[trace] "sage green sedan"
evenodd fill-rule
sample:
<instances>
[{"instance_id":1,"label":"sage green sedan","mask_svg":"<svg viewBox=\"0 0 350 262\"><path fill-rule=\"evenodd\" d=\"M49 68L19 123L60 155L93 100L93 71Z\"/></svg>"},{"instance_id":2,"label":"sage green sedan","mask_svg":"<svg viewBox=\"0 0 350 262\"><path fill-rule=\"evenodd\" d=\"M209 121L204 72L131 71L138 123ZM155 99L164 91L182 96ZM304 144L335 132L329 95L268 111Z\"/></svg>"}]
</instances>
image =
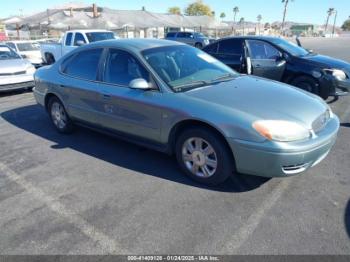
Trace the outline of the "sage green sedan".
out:
<instances>
[{"instance_id":1,"label":"sage green sedan","mask_svg":"<svg viewBox=\"0 0 350 262\"><path fill-rule=\"evenodd\" d=\"M163 40L132 39L124 40L120 39L94 43L79 48L63 57L53 65L39 69L36 73L34 94L37 102L46 108L55 127L60 133L70 133L75 125L81 125L101 131L156 150L175 155L182 170L191 178L205 184L219 184L236 172L268 177L284 177L299 174L322 161L330 151L335 142L340 122L325 102L315 96L288 85L251 76L240 75L209 55L195 48L179 43Z\"/></svg>"}]
</instances>

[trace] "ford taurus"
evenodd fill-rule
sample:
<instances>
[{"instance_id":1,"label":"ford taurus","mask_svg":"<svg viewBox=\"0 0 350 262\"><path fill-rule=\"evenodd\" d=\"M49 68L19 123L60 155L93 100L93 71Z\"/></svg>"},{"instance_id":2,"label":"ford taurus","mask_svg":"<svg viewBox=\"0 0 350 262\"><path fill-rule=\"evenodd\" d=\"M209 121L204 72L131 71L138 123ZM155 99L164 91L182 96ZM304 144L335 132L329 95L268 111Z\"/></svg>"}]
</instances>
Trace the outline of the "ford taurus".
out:
<instances>
[{"instance_id":1,"label":"ford taurus","mask_svg":"<svg viewBox=\"0 0 350 262\"><path fill-rule=\"evenodd\" d=\"M288 85L251 76L240 75L219 61L198 49L184 44L166 40L126 39L124 40L110 40L91 44L78 48L63 57L53 65L39 69L36 73L34 94L38 103L46 108L55 127L60 133L70 133L76 124L81 125L110 134L147 147L171 154L175 154L180 167L190 178L205 184L219 184L236 172L269 177L284 177L299 174L322 161L327 155L335 142L340 122L325 102L319 98L300 89Z\"/></svg>"}]
</instances>

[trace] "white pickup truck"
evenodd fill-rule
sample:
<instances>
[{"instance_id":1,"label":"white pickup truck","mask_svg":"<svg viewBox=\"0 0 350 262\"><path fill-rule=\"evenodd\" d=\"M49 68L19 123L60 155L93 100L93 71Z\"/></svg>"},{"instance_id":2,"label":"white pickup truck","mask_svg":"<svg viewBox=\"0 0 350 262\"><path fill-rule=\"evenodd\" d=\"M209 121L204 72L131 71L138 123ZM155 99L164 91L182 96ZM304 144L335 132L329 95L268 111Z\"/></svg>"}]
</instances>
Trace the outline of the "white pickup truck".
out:
<instances>
[{"instance_id":1,"label":"white pickup truck","mask_svg":"<svg viewBox=\"0 0 350 262\"><path fill-rule=\"evenodd\" d=\"M72 50L80 46L93 42L111 39L115 39L116 37L114 33L110 31L102 30L74 30L70 31L67 31L64 35L60 40L59 43L41 44L41 54L45 64L51 64L58 60L61 57Z\"/></svg>"}]
</instances>

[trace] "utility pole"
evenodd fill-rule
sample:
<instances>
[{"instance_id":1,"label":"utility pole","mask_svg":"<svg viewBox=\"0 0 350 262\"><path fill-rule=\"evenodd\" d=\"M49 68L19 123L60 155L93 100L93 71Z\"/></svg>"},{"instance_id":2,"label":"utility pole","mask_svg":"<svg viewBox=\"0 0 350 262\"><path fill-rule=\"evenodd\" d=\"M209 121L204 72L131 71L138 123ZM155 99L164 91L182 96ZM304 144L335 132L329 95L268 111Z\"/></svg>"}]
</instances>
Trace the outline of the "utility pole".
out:
<instances>
[{"instance_id":1,"label":"utility pole","mask_svg":"<svg viewBox=\"0 0 350 262\"><path fill-rule=\"evenodd\" d=\"M335 31L336 22L337 18L337 10L335 10L335 15L334 20L332 33L332 37L334 37Z\"/></svg>"}]
</instances>

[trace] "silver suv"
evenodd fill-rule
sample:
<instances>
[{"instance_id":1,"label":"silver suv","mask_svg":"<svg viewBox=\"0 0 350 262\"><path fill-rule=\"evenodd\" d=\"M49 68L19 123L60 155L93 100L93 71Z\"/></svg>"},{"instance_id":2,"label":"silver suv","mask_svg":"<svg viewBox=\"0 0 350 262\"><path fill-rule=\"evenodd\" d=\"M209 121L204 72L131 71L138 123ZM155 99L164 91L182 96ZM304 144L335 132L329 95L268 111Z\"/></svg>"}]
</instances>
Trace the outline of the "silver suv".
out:
<instances>
[{"instance_id":1,"label":"silver suv","mask_svg":"<svg viewBox=\"0 0 350 262\"><path fill-rule=\"evenodd\" d=\"M171 40L180 42L188 44L194 46L198 48L202 48L208 45L210 41L208 40L210 39L201 33L193 32L169 32L168 34L167 32L166 38L167 40Z\"/></svg>"}]
</instances>

